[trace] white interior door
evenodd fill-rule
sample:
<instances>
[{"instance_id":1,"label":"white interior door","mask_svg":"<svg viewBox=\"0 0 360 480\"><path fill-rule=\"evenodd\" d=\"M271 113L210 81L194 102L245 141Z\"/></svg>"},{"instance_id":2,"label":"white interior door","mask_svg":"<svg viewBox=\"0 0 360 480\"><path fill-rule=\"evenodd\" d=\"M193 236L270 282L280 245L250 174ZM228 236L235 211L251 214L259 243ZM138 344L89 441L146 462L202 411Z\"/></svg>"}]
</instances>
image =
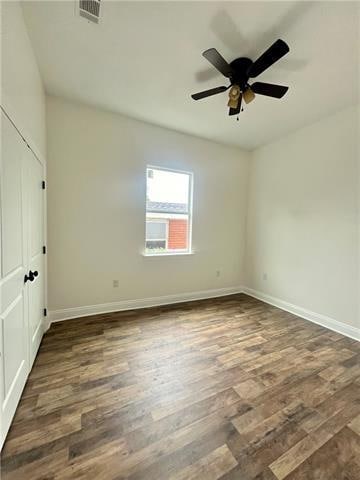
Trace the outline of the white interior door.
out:
<instances>
[{"instance_id":1,"label":"white interior door","mask_svg":"<svg viewBox=\"0 0 360 480\"><path fill-rule=\"evenodd\" d=\"M33 154L29 148L26 157L26 167L28 172L27 189L27 218L28 224L27 229L28 261L29 275L33 274L33 280L29 282L28 288L29 328L30 368L35 358L43 333L44 303L44 293L45 289L44 274L44 258L43 249L44 241L43 208L44 190L42 189L43 173L43 166Z\"/></svg>"},{"instance_id":2,"label":"white interior door","mask_svg":"<svg viewBox=\"0 0 360 480\"><path fill-rule=\"evenodd\" d=\"M1 425L0 446L2 445L12 420L28 375L36 355L42 337L45 299L45 278L43 249L44 241L44 213L43 166L26 144L10 121L2 112L1 117L1 180L0 184L1 202L1 237L0 322L0 381Z\"/></svg>"},{"instance_id":3,"label":"white interior door","mask_svg":"<svg viewBox=\"0 0 360 480\"><path fill-rule=\"evenodd\" d=\"M7 118L1 112L1 136L2 140L1 153L1 237L2 241L1 250L0 316L1 328L1 375L0 379L1 387L1 445L4 440L19 401L29 370L28 297L24 277L27 271L26 245L25 198L24 194L26 181L24 166L25 155L27 147Z\"/></svg>"}]
</instances>

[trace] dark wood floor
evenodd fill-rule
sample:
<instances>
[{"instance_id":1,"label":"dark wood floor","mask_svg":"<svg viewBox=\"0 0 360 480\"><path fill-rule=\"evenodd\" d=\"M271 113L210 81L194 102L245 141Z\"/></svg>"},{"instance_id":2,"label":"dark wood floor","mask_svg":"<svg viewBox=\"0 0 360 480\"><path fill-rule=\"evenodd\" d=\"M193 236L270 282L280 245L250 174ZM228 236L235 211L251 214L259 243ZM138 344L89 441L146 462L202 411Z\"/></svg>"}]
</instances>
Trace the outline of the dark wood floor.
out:
<instances>
[{"instance_id":1,"label":"dark wood floor","mask_svg":"<svg viewBox=\"0 0 360 480\"><path fill-rule=\"evenodd\" d=\"M3 451L2 469L3 479L50 480L79 479L221 480L360 480L360 343L347 338L244 295L167 307L101 315L54 324L44 338Z\"/></svg>"}]
</instances>

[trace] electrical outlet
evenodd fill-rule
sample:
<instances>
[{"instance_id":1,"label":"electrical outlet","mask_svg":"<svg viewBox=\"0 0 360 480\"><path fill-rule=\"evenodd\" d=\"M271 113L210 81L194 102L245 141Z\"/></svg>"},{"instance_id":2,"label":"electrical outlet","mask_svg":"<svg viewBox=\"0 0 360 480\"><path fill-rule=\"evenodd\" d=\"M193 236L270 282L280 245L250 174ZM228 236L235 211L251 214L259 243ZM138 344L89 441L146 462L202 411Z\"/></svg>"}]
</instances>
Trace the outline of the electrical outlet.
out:
<instances>
[{"instance_id":1,"label":"electrical outlet","mask_svg":"<svg viewBox=\"0 0 360 480\"><path fill-rule=\"evenodd\" d=\"M118 288L119 286L119 280L113 280L113 286L114 288Z\"/></svg>"},{"instance_id":2,"label":"electrical outlet","mask_svg":"<svg viewBox=\"0 0 360 480\"><path fill-rule=\"evenodd\" d=\"M263 273L263 280L266 281L268 277L267 278L267 273Z\"/></svg>"},{"instance_id":3,"label":"electrical outlet","mask_svg":"<svg viewBox=\"0 0 360 480\"><path fill-rule=\"evenodd\" d=\"M216 277L220 277L221 272L219 271L221 270L217 270L216 273Z\"/></svg>"}]
</instances>

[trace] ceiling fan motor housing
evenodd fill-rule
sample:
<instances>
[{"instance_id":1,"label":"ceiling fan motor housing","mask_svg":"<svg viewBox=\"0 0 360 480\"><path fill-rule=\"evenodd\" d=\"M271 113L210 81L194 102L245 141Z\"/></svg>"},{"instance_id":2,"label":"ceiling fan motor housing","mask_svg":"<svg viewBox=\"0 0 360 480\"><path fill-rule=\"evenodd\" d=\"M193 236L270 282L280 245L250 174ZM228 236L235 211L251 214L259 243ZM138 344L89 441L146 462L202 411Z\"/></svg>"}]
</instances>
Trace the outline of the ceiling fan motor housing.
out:
<instances>
[{"instance_id":1,"label":"ceiling fan motor housing","mask_svg":"<svg viewBox=\"0 0 360 480\"><path fill-rule=\"evenodd\" d=\"M249 76L247 72L252 64L253 64L252 60L246 57L240 57L231 62L230 65L234 73L230 78L231 84L234 85L239 85L242 92L247 88Z\"/></svg>"}]
</instances>

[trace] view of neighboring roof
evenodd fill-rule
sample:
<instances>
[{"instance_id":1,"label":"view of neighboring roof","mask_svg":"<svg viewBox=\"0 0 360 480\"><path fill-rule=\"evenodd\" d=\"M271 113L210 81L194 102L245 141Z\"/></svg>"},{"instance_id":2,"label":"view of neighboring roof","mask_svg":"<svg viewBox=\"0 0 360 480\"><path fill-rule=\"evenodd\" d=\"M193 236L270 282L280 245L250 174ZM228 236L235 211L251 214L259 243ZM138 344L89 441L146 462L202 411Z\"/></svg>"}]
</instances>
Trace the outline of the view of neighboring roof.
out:
<instances>
[{"instance_id":1,"label":"view of neighboring roof","mask_svg":"<svg viewBox=\"0 0 360 480\"><path fill-rule=\"evenodd\" d=\"M175 214L173 213L183 214L188 213L187 208L187 204L183 203L158 202L150 201L148 200L146 204L146 208L147 212L160 213L170 213Z\"/></svg>"}]
</instances>

